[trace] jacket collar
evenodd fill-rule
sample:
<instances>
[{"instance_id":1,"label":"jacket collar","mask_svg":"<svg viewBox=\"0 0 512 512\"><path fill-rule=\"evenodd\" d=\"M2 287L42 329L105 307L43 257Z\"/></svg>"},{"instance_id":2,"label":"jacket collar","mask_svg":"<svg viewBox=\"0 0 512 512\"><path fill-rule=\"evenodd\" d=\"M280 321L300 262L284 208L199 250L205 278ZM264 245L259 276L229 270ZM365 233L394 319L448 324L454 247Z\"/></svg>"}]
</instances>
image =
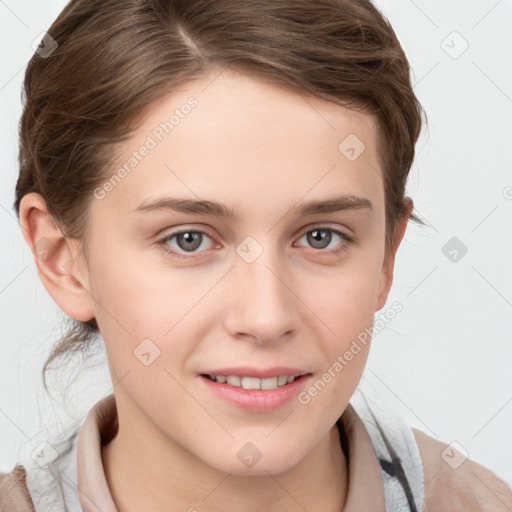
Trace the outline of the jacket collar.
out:
<instances>
[{"instance_id":1,"label":"jacket collar","mask_svg":"<svg viewBox=\"0 0 512 512\"><path fill-rule=\"evenodd\" d=\"M102 444L108 443L117 433L118 424L115 398L112 394L97 402L89 412L80 430L77 451L77 483L79 499L84 512L118 512L110 492L103 467L101 451ZM357 414L353 407L349 404L338 422L348 450L348 474L349 484L346 505L343 512L358 512L362 510L374 512L385 511L385 497L378 462L370 439L362 421Z\"/></svg>"}]
</instances>

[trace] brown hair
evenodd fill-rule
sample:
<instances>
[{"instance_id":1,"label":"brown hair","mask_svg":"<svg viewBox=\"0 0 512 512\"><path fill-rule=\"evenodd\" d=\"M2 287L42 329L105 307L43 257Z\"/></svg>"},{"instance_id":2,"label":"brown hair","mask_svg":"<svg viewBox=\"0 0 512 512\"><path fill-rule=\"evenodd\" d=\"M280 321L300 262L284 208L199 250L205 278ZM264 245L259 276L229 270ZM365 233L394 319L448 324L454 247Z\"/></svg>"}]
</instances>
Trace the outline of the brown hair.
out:
<instances>
[{"instance_id":1,"label":"brown hair","mask_svg":"<svg viewBox=\"0 0 512 512\"><path fill-rule=\"evenodd\" d=\"M21 197L30 192L39 192L46 201L48 210L66 236L82 241L87 226L88 208L95 188L105 180L106 172L114 157L114 144L126 139L155 101L181 85L226 67L245 74L264 78L300 94L307 94L351 108L357 108L377 116L386 202L386 251L390 249L397 225L404 216L420 224L425 224L412 211L412 202L405 194L406 180L412 164L421 127L423 110L413 91L408 60L389 22L369 0L250 0L71 0L47 31L58 45L49 56L36 51L28 64L24 82L24 108L20 123L20 169L14 206L18 217ZM98 333L97 321L81 322L71 319L72 327L54 347L43 368L43 377L53 359L83 349Z\"/></svg>"}]
</instances>

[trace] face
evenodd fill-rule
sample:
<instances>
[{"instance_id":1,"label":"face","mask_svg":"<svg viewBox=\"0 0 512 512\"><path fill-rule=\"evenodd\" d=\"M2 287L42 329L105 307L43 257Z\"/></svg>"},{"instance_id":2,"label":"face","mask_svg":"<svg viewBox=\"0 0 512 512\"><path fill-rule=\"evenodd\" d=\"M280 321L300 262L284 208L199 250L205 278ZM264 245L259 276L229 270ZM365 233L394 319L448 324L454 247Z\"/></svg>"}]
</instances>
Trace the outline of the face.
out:
<instances>
[{"instance_id":1,"label":"face","mask_svg":"<svg viewBox=\"0 0 512 512\"><path fill-rule=\"evenodd\" d=\"M222 471L243 474L284 471L301 461L330 431L354 392L365 365L370 343L354 342L363 331L373 325L374 313L384 305L390 284L385 272L385 217L382 172L377 151L378 133L374 118L319 99L303 97L263 81L225 72L188 85L157 102L131 139L118 148L117 162L92 200L86 241L88 257L84 285L91 291L91 305L106 346L119 412L130 417L130 429L153 429L164 443L182 448L203 462ZM222 376L215 382L205 375Z\"/></svg>"}]
</instances>

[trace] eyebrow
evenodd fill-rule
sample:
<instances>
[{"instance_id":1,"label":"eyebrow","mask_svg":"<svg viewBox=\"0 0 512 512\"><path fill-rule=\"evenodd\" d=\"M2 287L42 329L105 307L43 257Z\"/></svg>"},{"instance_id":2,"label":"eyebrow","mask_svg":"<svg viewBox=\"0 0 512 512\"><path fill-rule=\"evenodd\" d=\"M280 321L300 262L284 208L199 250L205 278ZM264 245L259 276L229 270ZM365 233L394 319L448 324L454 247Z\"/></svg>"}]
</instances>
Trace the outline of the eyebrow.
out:
<instances>
[{"instance_id":1,"label":"eyebrow","mask_svg":"<svg viewBox=\"0 0 512 512\"><path fill-rule=\"evenodd\" d=\"M214 216L218 216L229 219L235 219L237 216L234 209L217 202L208 200L198 200L169 197L163 197L159 198L151 199L146 200L135 209L130 211L137 213L145 213L160 210L169 210L177 212L193 214L201 214ZM350 194L321 200L313 200L299 203L298 206L294 207L291 211L297 215L304 216L322 213L329 213L346 210L366 209L372 211L374 210L371 201L365 198Z\"/></svg>"}]
</instances>

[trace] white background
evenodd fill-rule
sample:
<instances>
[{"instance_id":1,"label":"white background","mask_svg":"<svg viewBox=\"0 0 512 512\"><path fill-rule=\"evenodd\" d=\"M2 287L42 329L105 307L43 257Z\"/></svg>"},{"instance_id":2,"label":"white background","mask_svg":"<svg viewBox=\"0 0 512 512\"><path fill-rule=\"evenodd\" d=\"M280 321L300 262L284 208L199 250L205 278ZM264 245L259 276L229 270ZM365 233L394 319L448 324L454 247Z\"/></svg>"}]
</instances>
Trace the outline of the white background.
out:
<instances>
[{"instance_id":1,"label":"white background","mask_svg":"<svg viewBox=\"0 0 512 512\"><path fill-rule=\"evenodd\" d=\"M512 138L512 1L422 1L388 0L375 3L393 25L414 70L415 91L427 113L430 123L417 144L417 155L408 184L408 194L413 198L418 213L428 222L427 228L410 224L397 257L394 285L385 310L395 301L403 303L404 310L375 337L364 379L404 414L412 425L447 443L457 441L473 459L490 468L512 485L512 320L512 176L510 152ZM0 149L2 166L0 196L1 249L0 262L1 357L0 362L0 470L12 470L21 446L30 446L52 422L82 415L99 399L113 390L105 364L88 371L80 357L73 361L69 378L62 373L59 378L78 379L68 390L69 400L62 406L64 387L51 377L53 398L42 391L41 368L51 346L59 336L64 316L53 302L38 278L31 252L24 241L12 207L17 176L17 128L21 110L20 92L24 69L33 52L30 43L48 28L67 2L61 1L27 2L0 1L1 66L0 75ZM466 245L469 251L455 263L442 253L442 247L454 236ZM469 47L459 55L466 40Z\"/></svg>"}]
</instances>

